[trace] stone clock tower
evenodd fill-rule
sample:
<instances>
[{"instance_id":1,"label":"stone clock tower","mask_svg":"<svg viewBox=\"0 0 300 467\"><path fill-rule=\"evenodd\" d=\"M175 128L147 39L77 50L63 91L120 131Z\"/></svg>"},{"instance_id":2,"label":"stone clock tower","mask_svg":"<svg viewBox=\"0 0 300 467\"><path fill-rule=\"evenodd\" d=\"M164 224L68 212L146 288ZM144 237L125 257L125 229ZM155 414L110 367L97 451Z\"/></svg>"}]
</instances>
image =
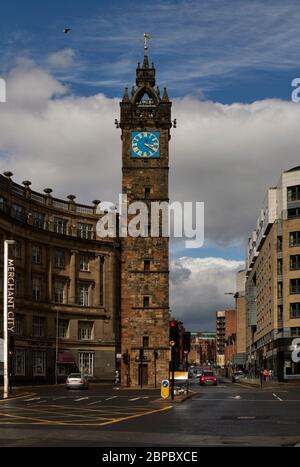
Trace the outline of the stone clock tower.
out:
<instances>
[{"instance_id":1,"label":"stone clock tower","mask_svg":"<svg viewBox=\"0 0 300 467\"><path fill-rule=\"evenodd\" d=\"M121 269L121 351L122 355L121 372L121 385L126 386L159 386L161 381L169 377L169 251L169 239L165 237L151 237L150 232L148 237L142 236L136 238L129 236L122 238ZM169 146L171 122L171 107L166 88L160 96L159 88L155 86L155 69L153 64L149 64L148 58L147 41L145 40L143 65L138 64L136 71L136 86L132 87L131 94L126 87L120 107L120 127L122 131L122 193L127 196L128 204L137 201L146 203L150 209L151 202L168 201Z\"/></svg>"}]
</instances>

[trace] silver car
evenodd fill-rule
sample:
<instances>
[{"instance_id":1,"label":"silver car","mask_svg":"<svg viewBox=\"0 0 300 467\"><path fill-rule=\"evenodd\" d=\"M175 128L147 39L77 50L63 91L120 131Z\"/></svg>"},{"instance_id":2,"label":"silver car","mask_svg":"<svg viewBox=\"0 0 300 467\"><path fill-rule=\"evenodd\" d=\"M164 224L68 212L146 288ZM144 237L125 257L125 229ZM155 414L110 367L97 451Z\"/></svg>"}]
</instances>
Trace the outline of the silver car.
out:
<instances>
[{"instance_id":1,"label":"silver car","mask_svg":"<svg viewBox=\"0 0 300 467\"><path fill-rule=\"evenodd\" d=\"M66 389L88 389L89 384L87 378L83 376L79 373L73 373L69 375L66 380Z\"/></svg>"}]
</instances>

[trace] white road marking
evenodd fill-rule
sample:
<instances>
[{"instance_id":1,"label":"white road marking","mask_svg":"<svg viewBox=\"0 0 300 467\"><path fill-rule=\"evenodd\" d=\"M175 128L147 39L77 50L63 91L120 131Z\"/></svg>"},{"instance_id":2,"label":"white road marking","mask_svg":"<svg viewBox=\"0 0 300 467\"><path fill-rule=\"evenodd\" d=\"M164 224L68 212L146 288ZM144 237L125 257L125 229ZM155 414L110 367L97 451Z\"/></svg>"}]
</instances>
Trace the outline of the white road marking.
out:
<instances>
[{"instance_id":1,"label":"white road marking","mask_svg":"<svg viewBox=\"0 0 300 467\"><path fill-rule=\"evenodd\" d=\"M107 400L105 401L113 399L119 397L117 396L111 396L113 397L110 397L104 400Z\"/></svg>"},{"instance_id":2,"label":"white road marking","mask_svg":"<svg viewBox=\"0 0 300 467\"><path fill-rule=\"evenodd\" d=\"M103 402L100 400L98 401L96 401L88 404L88 405L92 405Z\"/></svg>"},{"instance_id":3,"label":"white road marking","mask_svg":"<svg viewBox=\"0 0 300 467\"><path fill-rule=\"evenodd\" d=\"M141 399L141 397L138 397L129 399L127 400L131 401L135 401Z\"/></svg>"},{"instance_id":4,"label":"white road marking","mask_svg":"<svg viewBox=\"0 0 300 467\"><path fill-rule=\"evenodd\" d=\"M40 400L42 398L38 397L34 397L36 398L27 399L23 400L27 402L36 400Z\"/></svg>"},{"instance_id":5,"label":"white road marking","mask_svg":"<svg viewBox=\"0 0 300 467\"><path fill-rule=\"evenodd\" d=\"M274 393L273 392L273 396L279 400L279 401L283 401L283 399L282 399Z\"/></svg>"},{"instance_id":6,"label":"white road marking","mask_svg":"<svg viewBox=\"0 0 300 467\"><path fill-rule=\"evenodd\" d=\"M237 419L244 420L253 420L257 418L254 416L239 416L241 417L237 417Z\"/></svg>"},{"instance_id":7,"label":"white road marking","mask_svg":"<svg viewBox=\"0 0 300 467\"><path fill-rule=\"evenodd\" d=\"M90 398L88 397L81 397L83 398L81 398L75 399L74 401L78 402L76 401L86 400Z\"/></svg>"}]
</instances>

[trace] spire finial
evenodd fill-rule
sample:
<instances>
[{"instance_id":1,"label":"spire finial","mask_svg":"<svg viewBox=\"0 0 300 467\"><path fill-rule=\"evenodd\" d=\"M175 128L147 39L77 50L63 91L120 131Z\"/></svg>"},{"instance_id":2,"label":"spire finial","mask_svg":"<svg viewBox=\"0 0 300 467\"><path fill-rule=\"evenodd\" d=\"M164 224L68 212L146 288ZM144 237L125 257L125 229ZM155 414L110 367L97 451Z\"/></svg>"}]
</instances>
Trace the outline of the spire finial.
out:
<instances>
[{"instance_id":1,"label":"spire finial","mask_svg":"<svg viewBox=\"0 0 300 467\"><path fill-rule=\"evenodd\" d=\"M144 33L144 56L147 56L148 52L148 41L150 38L151 37L149 33Z\"/></svg>"}]
</instances>

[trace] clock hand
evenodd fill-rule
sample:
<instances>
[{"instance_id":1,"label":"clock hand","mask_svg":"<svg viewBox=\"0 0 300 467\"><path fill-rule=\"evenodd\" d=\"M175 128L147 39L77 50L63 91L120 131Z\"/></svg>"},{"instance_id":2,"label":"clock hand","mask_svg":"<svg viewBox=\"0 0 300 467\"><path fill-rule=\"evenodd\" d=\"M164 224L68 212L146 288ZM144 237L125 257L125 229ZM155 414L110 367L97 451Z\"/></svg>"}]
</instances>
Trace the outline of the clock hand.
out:
<instances>
[{"instance_id":1,"label":"clock hand","mask_svg":"<svg viewBox=\"0 0 300 467\"><path fill-rule=\"evenodd\" d=\"M144 143L144 146L148 147L152 150L154 151L156 149L152 149L155 147L152 145L150 145L146 143Z\"/></svg>"}]
</instances>

